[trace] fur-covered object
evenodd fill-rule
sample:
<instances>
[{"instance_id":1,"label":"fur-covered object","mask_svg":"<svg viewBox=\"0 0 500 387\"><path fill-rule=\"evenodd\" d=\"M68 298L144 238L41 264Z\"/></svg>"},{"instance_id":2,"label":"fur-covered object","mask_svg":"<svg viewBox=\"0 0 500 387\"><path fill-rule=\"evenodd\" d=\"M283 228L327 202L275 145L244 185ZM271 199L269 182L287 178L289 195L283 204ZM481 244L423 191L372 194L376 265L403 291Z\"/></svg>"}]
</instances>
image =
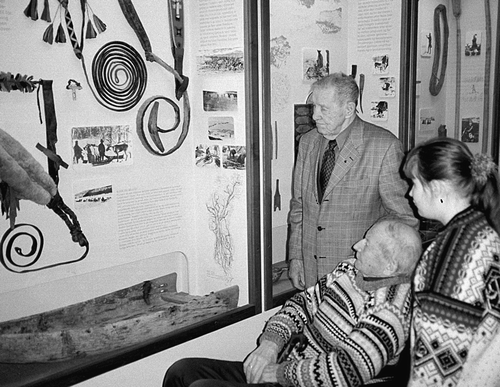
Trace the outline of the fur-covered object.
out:
<instances>
[{"instance_id":1,"label":"fur-covered object","mask_svg":"<svg viewBox=\"0 0 500 387\"><path fill-rule=\"evenodd\" d=\"M38 161L15 139L4 130L0 129L0 178L1 184L0 195L2 214L6 213L7 217L11 219L11 227L14 226L16 213L19 207L18 200L23 199L29 200L41 205L48 205L51 200L57 193L57 187L54 181L45 171Z\"/></svg>"}]
</instances>

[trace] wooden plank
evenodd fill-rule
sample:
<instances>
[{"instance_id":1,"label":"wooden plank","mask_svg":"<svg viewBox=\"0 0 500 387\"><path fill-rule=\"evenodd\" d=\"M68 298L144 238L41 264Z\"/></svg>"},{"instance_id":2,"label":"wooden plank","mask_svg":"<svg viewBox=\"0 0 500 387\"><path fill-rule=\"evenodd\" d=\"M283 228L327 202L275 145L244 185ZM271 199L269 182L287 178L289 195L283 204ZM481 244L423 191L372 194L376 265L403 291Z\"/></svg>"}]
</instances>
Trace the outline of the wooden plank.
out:
<instances>
[{"instance_id":1,"label":"wooden plank","mask_svg":"<svg viewBox=\"0 0 500 387\"><path fill-rule=\"evenodd\" d=\"M175 294L176 273L167 275L107 294L87 301L51 311L0 323L0 362L11 363L42 362L58 361L98 354L134 345L225 312L237 306L239 289L235 286L204 296L193 296L183 293Z\"/></svg>"}]
</instances>

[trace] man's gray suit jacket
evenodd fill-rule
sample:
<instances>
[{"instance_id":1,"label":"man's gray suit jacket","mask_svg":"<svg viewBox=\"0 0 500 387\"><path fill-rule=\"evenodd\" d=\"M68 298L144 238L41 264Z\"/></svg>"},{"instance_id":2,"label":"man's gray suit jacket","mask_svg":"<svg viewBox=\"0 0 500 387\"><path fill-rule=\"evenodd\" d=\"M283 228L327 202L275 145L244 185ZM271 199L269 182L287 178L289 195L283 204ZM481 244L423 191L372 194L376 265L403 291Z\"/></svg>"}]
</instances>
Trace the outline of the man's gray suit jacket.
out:
<instances>
[{"instance_id":1,"label":"man's gray suit jacket","mask_svg":"<svg viewBox=\"0 0 500 387\"><path fill-rule=\"evenodd\" d=\"M294 173L293 192L289 216L291 231L289 242L289 259L299 259L304 261L306 286L313 286L319 278L332 271L338 263L354 253L352 247L378 219L385 217L395 217L414 227L418 227L418 221L415 217L408 200L408 184L401 176L400 169L404 155L401 142L389 131L364 121L357 117L346 130L350 131L344 145L336 158L336 164L325 192L323 202L319 204L317 182L318 168L323 152L321 146L323 137L315 128L301 137Z\"/></svg>"}]
</instances>

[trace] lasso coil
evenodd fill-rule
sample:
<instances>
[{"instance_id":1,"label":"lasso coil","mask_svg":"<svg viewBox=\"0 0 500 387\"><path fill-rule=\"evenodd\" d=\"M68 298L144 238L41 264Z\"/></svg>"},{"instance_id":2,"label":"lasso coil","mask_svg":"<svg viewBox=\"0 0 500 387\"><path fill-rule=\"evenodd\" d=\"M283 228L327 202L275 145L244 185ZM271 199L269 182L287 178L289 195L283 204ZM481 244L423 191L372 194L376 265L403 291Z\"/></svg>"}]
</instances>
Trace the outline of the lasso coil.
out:
<instances>
[{"instance_id":1,"label":"lasso coil","mask_svg":"<svg viewBox=\"0 0 500 387\"><path fill-rule=\"evenodd\" d=\"M12 272L20 273L34 271L33 269L28 269L39 261L44 246L43 236L40 230L35 226L27 224L19 224L8 230L4 235L0 243L0 261L5 268Z\"/></svg>"},{"instance_id":2,"label":"lasso coil","mask_svg":"<svg viewBox=\"0 0 500 387\"><path fill-rule=\"evenodd\" d=\"M123 111L130 110L139 102L143 95L146 87L147 79L147 75L146 66L142 58L136 50L131 46L124 42L114 41L106 44L99 50L93 60L92 67L92 76L96 90L102 100L102 104L109 109L116 111Z\"/></svg>"}]
</instances>

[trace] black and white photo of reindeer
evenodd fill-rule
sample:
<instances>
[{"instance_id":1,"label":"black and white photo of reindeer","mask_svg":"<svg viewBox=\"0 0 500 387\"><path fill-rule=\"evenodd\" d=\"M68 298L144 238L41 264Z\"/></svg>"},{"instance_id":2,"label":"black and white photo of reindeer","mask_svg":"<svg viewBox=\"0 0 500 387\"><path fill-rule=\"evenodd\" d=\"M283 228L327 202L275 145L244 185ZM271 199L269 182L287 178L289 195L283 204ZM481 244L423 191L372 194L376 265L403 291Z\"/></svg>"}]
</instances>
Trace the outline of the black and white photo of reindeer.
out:
<instances>
[{"instance_id":1,"label":"black and white photo of reindeer","mask_svg":"<svg viewBox=\"0 0 500 387\"><path fill-rule=\"evenodd\" d=\"M129 148L128 144L124 143L120 143L122 144L111 145L107 147L107 151L111 151L116 155L111 157L114 157L112 158L117 160L117 162L123 161L127 161L129 157L131 155L128 149ZM106 156L109 157L111 156Z\"/></svg>"},{"instance_id":2,"label":"black and white photo of reindeer","mask_svg":"<svg viewBox=\"0 0 500 387\"><path fill-rule=\"evenodd\" d=\"M80 163L73 162L74 167L78 169L92 167L104 167L108 165L117 165L124 166L132 163L132 142L130 129L130 125L110 125L106 126L98 126L72 127L72 146L77 142L82 149L81 154L82 159Z\"/></svg>"}]
</instances>

